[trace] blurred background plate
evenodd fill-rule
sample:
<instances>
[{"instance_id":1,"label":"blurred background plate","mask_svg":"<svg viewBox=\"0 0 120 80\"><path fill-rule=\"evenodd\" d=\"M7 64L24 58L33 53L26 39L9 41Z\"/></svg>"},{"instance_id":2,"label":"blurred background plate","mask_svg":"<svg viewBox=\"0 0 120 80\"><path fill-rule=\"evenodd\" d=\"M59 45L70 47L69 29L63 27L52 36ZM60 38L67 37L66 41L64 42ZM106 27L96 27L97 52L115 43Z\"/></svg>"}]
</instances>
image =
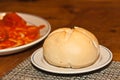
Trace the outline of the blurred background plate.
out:
<instances>
[{"instance_id":1,"label":"blurred background plate","mask_svg":"<svg viewBox=\"0 0 120 80\"><path fill-rule=\"evenodd\" d=\"M42 18L34 15L23 13L17 13L18 15L24 19L27 23L32 24L37 26L41 25L45 25L45 27L44 28L40 30L40 35L42 36L38 39L30 43L20 46L12 48L2 49L0 51L0 55L6 55L16 53L24 50L27 49L32 46L38 43L44 39L46 37L48 37L46 36L50 33L51 29L51 24L50 26L49 22ZM0 14L0 19L2 19L2 17L7 13L3 12L1 13Z\"/></svg>"}]
</instances>

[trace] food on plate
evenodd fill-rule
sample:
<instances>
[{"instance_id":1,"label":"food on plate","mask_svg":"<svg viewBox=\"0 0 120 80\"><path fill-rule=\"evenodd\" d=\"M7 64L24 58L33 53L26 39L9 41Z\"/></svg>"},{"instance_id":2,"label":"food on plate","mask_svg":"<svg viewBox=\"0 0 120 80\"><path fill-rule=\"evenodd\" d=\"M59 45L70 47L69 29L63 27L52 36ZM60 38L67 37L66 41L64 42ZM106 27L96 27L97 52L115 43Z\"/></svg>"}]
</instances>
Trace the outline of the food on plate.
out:
<instances>
[{"instance_id":1,"label":"food on plate","mask_svg":"<svg viewBox=\"0 0 120 80\"><path fill-rule=\"evenodd\" d=\"M40 38L41 34L40 36L40 30L44 27L46 26L44 25L36 26L32 24L28 23L21 17L16 13L14 12L8 12L10 13L6 13L5 16L4 15L2 19L0 19L0 49L12 48L13 47L19 46L30 43L31 42L39 38Z\"/></svg>"},{"instance_id":2,"label":"food on plate","mask_svg":"<svg viewBox=\"0 0 120 80\"><path fill-rule=\"evenodd\" d=\"M50 34L49 35L45 40L43 46L43 54L44 58L49 64L60 67L69 68L81 68L89 66L95 63L97 60L99 56L99 44L97 38L92 33L87 30L83 28L77 27L72 28L74 29L68 28L61 28L54 31Z\"/></svg>"}]
</instances>

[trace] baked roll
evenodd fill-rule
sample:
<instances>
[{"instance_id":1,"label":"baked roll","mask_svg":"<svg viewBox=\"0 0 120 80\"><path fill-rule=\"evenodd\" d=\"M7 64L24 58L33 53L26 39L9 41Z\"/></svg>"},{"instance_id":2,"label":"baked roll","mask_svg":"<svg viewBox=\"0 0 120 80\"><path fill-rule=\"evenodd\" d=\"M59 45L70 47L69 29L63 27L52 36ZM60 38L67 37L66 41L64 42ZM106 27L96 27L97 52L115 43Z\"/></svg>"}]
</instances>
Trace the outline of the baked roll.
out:
<instances>
[{"instance_id":1,"label":"baked roll","mask_svg":"<svg viewBox=\"0 0 120 80\"><path fill-rule=\"evenodd\" d=\"M81 68L89 66L96 62L97 58L98 60L99 54L99 44L97 39L92 33L87 30L83 28L77 27L72 28L74 29L68 28L61 28L56 30L49 34L49 35L45 40L43 46L43 55L45 59L49 64L60 67L69 68Z\"/></svg>"}]
</instances>

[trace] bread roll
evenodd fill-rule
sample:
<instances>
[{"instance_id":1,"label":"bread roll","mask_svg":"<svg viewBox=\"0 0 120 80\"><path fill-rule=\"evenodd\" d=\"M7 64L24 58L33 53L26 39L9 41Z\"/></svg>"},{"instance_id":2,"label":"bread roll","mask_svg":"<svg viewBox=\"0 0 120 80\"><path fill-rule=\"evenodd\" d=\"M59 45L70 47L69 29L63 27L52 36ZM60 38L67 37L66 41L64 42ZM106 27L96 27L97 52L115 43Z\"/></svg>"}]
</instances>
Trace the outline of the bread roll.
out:
<instances>
[{"instance_id":1,"label":"bread roll","mask_svg":"<svg viewBox=\"0 0 120 80\"><path fill-rule=\"evenodd\" d=\"M50 34L49 35L44 42L43 47L43 55L46 61L50 64L56 66L67 68L81 68L89 66L93 64L98 59L99 55L99 45L98 41L94 35L90 32L82 28L76 27L72 28L74 29L68 28L61 28L54 31Z\"/></svg>"}]
</instances>

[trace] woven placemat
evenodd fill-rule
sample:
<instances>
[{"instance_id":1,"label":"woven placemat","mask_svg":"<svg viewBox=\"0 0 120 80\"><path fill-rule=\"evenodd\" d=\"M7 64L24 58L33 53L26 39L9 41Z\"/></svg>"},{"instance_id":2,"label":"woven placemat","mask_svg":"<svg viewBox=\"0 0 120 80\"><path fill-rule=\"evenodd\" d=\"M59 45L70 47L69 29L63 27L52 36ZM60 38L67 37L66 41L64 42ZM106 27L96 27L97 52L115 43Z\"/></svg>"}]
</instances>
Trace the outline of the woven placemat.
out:
<instances>
[{"instance_id":1,"label":"woven placemat","mask_svg":"<svg viewBox=\"0 0 120 80\"><path fill-rule=\"evenodd\" d=\"M27 59L21 63L14 69L0 79L3 80L120 80L120 62L117 62L113 61L107 66L103 68L96 71L82 74L66 75L58 74L50 73L42 71L39 69L38 69L31 64L30 58Z\"/></svg>"}]
</instances>

